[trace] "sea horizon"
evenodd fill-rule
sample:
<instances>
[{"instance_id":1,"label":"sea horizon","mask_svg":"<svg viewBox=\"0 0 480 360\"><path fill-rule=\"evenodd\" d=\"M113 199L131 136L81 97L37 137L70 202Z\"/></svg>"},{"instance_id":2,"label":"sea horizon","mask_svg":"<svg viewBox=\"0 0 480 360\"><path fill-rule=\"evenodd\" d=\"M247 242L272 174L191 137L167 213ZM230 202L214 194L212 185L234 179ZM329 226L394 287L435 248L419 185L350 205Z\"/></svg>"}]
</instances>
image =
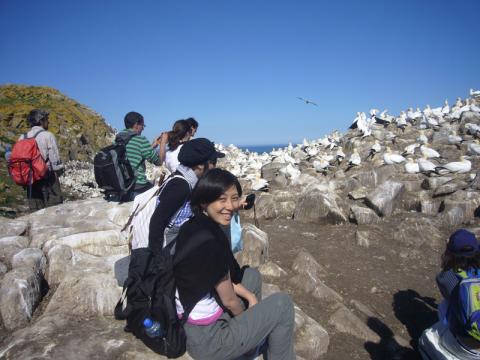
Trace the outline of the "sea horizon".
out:
<instances>
[{"instance_id":1,"label":"sea horizon","mask_svg":"<svg viewBox=\"0 0 480 360\"><path fill-rule=\"evenodd\" d=\"M282 143L278 144L274 144L256 145L237 145L238 148L244 150L244 151L248 150L250 152L256 152L260 154L266 152L266 153L270 153L273 149L284 148L288 146L288 143Z\"/></svg>"}]
</instances>

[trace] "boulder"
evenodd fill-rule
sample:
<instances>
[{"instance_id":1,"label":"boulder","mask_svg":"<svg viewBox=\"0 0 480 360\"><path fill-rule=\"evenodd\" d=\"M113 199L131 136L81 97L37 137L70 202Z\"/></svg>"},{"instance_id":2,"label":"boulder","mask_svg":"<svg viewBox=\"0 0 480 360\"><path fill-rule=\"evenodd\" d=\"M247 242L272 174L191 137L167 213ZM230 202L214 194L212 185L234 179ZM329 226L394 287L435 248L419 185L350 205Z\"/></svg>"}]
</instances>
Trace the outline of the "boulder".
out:
<instances>
[{"instance_id":1,"label":"boulder","mask_svg":"<svg viewBox=\"0 0 480 360\"><path fill-rule=\"evenodd\" d=\"M0 314L5 328L10 331L16 329L26 326L32 318L32 315L41 298L41 284L42 278L39 272L27 267L19 267L5 274L0 284Z\"/></svg>"},{"instance_id":2,"label":"boulder","mask_svg":"<svg viewBox=\"0 0 480 360\"><path fill-rule=\"evenodd\" d=\"M476 214L477 209L480 204L480 195L476 192L457 191L457 192L445 199L440 206L442 224L451 227L456 227L472 219Z\"/></svg>"},{"instance_id":3,"label":"boulder","mask_svg":"<svg viewBox=\"0 0 480 360\"><path fill-rule=\"evenodd\" d=\"M0 233L2 237L17 236L26 234L28 227L28 221L25 219L11 219L0 217Z\"/></svg>"},{"instance_id":4,"label":"boulder","mask_svg":"<svg viewBox=\"0 0 480 360\"><path fill-rule=\"evenodd\" d=\"M299 274L310 274L315 278L319 278L324 277L328 274L324 267L319 264L309 252L302 248L298 253L293 262L292 266L292 270Z\"/></svg>"},{"instance_id":5,"label":"boulder","mask_svg":"<svg viewBox=\"0 0 480 360\"><path fill-rule=\"evenodd\" d=\"M128 253L128 238L117 230L106 230L104 231L100 231L79 233L52 240L47 241L44 246L44 250L47 251L54 246L60 244L69 246L95 256L102 256L122 254Z\"/></svg>"},{"instance_id":6,"label":"boulder","mask_svg":"<svg viewBox=\"0 0 480 360\"><path fill-rule=\"evenodd\" d=\"M329 324L335 327L337 331L351 335L364 341L371 341L376 343L380 341L380 337L373 331L359 318L355 314L342 304L339 304L338 308L332 315L329 320Z\"/></svg>"},{"instance_id":7,"label":"boulder","mask_svg":"<svg viewBox=\"0 0 480 360\"><path fill-rule=\"evenodd\" d=\"M118 286L113 274L100 272L98 268L82 268L75 270L71 269L64 277L49 302L45 310L45 314L54 315L62 314L75 315L83 317L88 316L102 316L113 315L113 311L121 295L122 289Z\"/></svg>"},{"instance_id":8,"label":"boulder","mask_svg":"<svg viewBox=\"0 0 480 360\"><path fill-rule=\"evenodd\" d=\"M259 196L256 205L256 213L258 218L270 219L283 218L291 218L293 215L295 207L295 202L290 200L286 201L281 201L275 196L271 194L264 193ZM248 214L252 216L251 212Z\"/></svg>"},{"instance_id":9,"label":"boulder","mask_svg":"<svg viewBox=\"0 0 480 360\"><path fill-rule=\"evenodd\" d=\"M409 247L418 248L425 244L429 247L435 249L442 249L445 245L445 240L442 234L438 229L438 224L430 218L427 218L416 215L416 216L407 217L397 226L393 232L393 237L394 241L402 243Z\"/></svg>"},{"instance_id":10,"label":"boulder","mask_svg":"<svg viewBox=\"0 0 480 360\"><path fill-rule=\"evenodd\" d=\"M26 267L41 273L43 278L47 265L46 262L46 258L41 250L37 248L26 248L15 254L12 258L12 267L13 269L21 267Z\"/></svg>"},{"instance_id":11,"label":"boulder","mask_svg":"<svg viewBox=\"0 0 480 360\"><path fill-rule=\"evenodd\" d=\"M261 177L265 179L270 182L270 181L274 180L277 175L279 174L279 170L286 167L288 165L287 163L277 162L272 162L265 165L261 168Z\"/></svg>"},{"instance_id":12,"label":"boulder","mask_svg":"<svg viewBox=\"0 0 480 360\"><path fill-rule=\"evenodd\" d=\"M313 319L307 315L296 306L295 307L295 324L302 324L296 329L295 336L295 350L297 354L306 359L319 359L323 354L327 353L329 344L329 336L326 330Z\"/></svg>"},{"instance_id":13,"label":"boulder","mask_svg":"<svg viewBox=\"0 0 480 360\"><path fill-rule=\"evenodd\" d=\"M380 219L378 216L372 209L364 207L353 205L350 209L350 214L349 218L353 221L359 225L372 224L374 224L380 221Z\"/></svg>"},{"instance_id":14,"label":"boulder","mask_svg":"<svg viewBox=\"0 0 480 360\"><path fill-rule=\"evenodd\" d=\"M15 340L6 344L0 349L0 353L7 359L15 360L28 359L41 359L45 358L56 359L94 359L115 360L120 359L141 360L165 360L166 358L155 353L144 345L141 341L131 334L123 330L123 323L116 320L112 317L99 317L91 318L61 313L43 316L33 325L15 332ZM185 354L178 360L191 360L189 354Z\"/></svg>"},{"instance_id":15,"label":"boulder","mask_svg":"<svg viewBox=\"0 0 480 360\"><path fill-rule=\"evenodd\" d=\"M426 190L433 190L446 183L452 180L454 178L445 176L437 177L432 177L426 177L422 183L422 187Z\"/></svg>"},{"instance_id":16,"label":"boulder","mask_svg":"<svg viewBox=\"0 0 480 360\"><path fill-rule=\"evenodd\" d=\"M58 285L62 281L68 270L69 265L73 262L73 258L74 254L72 248L66 245L56 245L49 250L47 256L49 265L47 269L45 277L50 287Z\"/></svg>"},{"instance_id":17,"label":"boulder","mask_svg":"<svg viewBox=\"0 0 480 360\"><path fill-rule=\"evenodd\" d=\"M391 215L396 207L397 207L398 199L403 192L404 191L404 187L403 183L392 180L389 180L384 183L378 186L375 190L368 194L366 200L366 204L374 210L380 216L387 216Z\"/></svg>"},{"instance_id":18,"label":"boulder","mask_svg":"<svg viewBox=\"0 0 480 360\"><path fill-rule=\"evenodd\" d=\"M335 303L343 301L342 296L326 285L323 281L309 273L302 273L295 275L289 279L289 283L291 286L301 290L311 295L316 298Z\"/></svg>"},{"instance_id":19,"label":"boulder","mask_svg":"<svg viewBox=\"0 0 480 360\"><path fill-rule=\"evenodd\" d=\"M294 215L294 219L299 222L304 223L312 222L321 224L323 223L338 224L347 222L347 218L337 204L334 194L330 193L325 193L317 189L313 189L302 194L296 205Z\"/></svg>"},{"instance_id":20,"label":"boulder","mask_svg":"<svg viewBox=\"0 0 480 360\"><path fill-rule=\"evenodd\" d=\"M265 276L278 278L287 275L287 272L284 270L278 265L270 261L269 261L264 264L260 265L258 269L262 276Z\"/></svg>"},{"instance_id":21,"label":"boulder","mask_svg":"<svg viewBox=\"0 0 480 360\"><path fill-rule=\"evenodd\" d=\"M368 194L368 189L362 186L358 188L349 192L348 195L349 198L353 200L361 200L365 199Z\"/></svg>"},{"instance_id":22,"label":"boulder","mask_svg":"<svg viewBox=\"0 0 480 360\"><path fill-rule=\"evenodd\" d=\"M468 183L464 181L455 179L445 183L437 187L434 191L433 196L435 197L439 196L443 196L451 194L457 191L465 188L468 187Z\"/></svg>"},{"instance_id":23,"label":"boulder","mask_svg":"<svg viewBox=\"0 0 480 360\"><path fill-rule=\"evenodd\" d=\"M243 225L242 232L242 236L244 243L244 249L236 255L237 261L242 265L249 265L253 267L257 267L263 264L268 260L269 242L268 235L263 231L259 229L252 224L246 223L248 224Z\"/></svg>"}]
</instances>

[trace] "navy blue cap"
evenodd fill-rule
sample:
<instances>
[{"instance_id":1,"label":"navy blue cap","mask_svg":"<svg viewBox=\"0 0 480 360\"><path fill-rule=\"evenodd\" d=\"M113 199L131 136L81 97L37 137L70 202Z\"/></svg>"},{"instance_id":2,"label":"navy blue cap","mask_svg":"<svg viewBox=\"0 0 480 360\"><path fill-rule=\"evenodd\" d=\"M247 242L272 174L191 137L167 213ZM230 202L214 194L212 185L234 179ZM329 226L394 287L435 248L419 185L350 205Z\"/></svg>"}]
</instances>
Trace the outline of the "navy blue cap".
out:
<instances>
[{"instance_id":1,"label":"navy blue cap","mask_svg":"<svg viewBox=\"0 0 480 360\"><path fill-rule=\"evenodd\" d=\"M465 256L471 256L476 254L479 250L479 245L477 239L473 233L467 230L463 229L459 229L454 232L450 237L447 245L447 249L456 255Z\"/></svg>"},{"instance_id":2,"label":"navy blue cap","mask_svg":"<svg viewBox=\"0 0 480 360\"><path fill-rule=\"evenodd\" d=\"M191 167L202 164L208 161L216 161L217 158L221 158L225 156L225 154L217 151L216 150L213 142L205 138L197 138L186 142L181 148L178 155L178 159L180 163L186 166Z\"/></svg>"}]
</instances>

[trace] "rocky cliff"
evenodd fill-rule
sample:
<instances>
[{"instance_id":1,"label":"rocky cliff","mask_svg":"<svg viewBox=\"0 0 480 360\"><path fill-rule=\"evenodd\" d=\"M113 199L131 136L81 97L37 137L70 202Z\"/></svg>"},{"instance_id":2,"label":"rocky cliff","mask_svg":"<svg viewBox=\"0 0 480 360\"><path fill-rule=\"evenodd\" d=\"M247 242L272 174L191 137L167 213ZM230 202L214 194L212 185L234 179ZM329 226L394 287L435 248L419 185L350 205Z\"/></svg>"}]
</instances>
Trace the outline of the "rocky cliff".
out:
<instances>
[{"instance_id":1,"label":"rocky cliff","mask_svg":"<svg viewBox=\"0 0 480 360\"><path fill-rule=\"evenodd\" d=\"M56 136L63 161L74 160L81 160L86 161L91 160L98 149L111 143L114 131L105 121L103 117L94 111L63 94L57 90L49 87L39 86L5 85L0 87L0 152L6 144L13 144L22 133L26 132L29 128L26 118L29 112L35 108L42 108L50 111L50 121L49 130Z\"/></svg>"}]
</instances>

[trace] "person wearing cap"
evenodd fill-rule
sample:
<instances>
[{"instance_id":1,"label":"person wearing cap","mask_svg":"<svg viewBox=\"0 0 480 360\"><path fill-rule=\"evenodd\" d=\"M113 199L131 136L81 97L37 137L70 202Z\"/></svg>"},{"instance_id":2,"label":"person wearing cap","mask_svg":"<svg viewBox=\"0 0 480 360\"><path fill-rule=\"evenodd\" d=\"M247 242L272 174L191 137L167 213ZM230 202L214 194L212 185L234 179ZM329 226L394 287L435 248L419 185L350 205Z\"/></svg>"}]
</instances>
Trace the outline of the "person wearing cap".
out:
<instances>
[{"instance_id":1,"label":"person wearing cap","mask_svg":"<svg viewBox=\"0 0 480 360\"><path fill-rule=\"evenodd\" d=\"M27 193L28 203L31 210L38 210L50 206L59 204L63 202L63 197L58 177L63 173L64 166L60 158L59 152L55 136L48 131L49 123L49 112L43 109L33 109L26 118L31 128L27 133L20 136L19 141L26 137L29 138L35 137L36 142L40 152L48 167L48 171L44 178L32 184L31 191L27 186Z\"/></svg>"},{"instance_id":2,"label":"person wearing cap","mask_svg":"<svg viewBox=\"0 0 480 360\"><path fill-rule=\"evenodd\" d=\"M132 111L126 114L124 118L125 129L118 133L115 140L117 142L126 142L126 156L135 173L135 184L132 192L127 194L128 198L122 200L133 200L135 196L148 190L153 187L153 184L147 179L145 161L148 161L155 165L161 165L161 161L154 148L158 145L156 140L152 145L146 137L141 135L146 125L145 125L143 116L137 112Z\"/></svg>"},{"instance_id":3,"label":"person wearing cap","mask_svg":"<svg viewBox=\"0 0 480 360\"><path fill-rule=\"evenodd\" d=\"M210 169L215 167L218 158L222 158L226 155L216 150L213 142L205 138L198 138L186 142L179 151L178 158L180 163L174 172L161 192L157 200L157 206L150 220L149 231L149 248L155 253L159 253L165 244L166 234L176 234L181 225L193 215L189 202L191 193L199 178Z\"/></svg>"},{"instance_id":4,"label":"person wearing cap","mask_svg":"<svg viewBox=\"0 0 480 360\"><path fill-rule=\"evenodd\" d=\"M442 270L436 277L436 281L443 298L438 308L439 321L430 328L425 330L419 340L419 348L421 353L426 354L427 358L445 358L440 354L455 354L458 358L465 359L480 359L480 342L468 335L461 329L462 325L457 324L452 312L454 307L450 307L450 302L459 300L451 298L458 296L457 288L462 279L468 278L469 274L476 274L476 276L480 276L478 272L480 268L480 245L475 235L471 232L465 229L458 229L450 236L443 254L441 258L441 264Z\"/></svg>"}]
</instances>

